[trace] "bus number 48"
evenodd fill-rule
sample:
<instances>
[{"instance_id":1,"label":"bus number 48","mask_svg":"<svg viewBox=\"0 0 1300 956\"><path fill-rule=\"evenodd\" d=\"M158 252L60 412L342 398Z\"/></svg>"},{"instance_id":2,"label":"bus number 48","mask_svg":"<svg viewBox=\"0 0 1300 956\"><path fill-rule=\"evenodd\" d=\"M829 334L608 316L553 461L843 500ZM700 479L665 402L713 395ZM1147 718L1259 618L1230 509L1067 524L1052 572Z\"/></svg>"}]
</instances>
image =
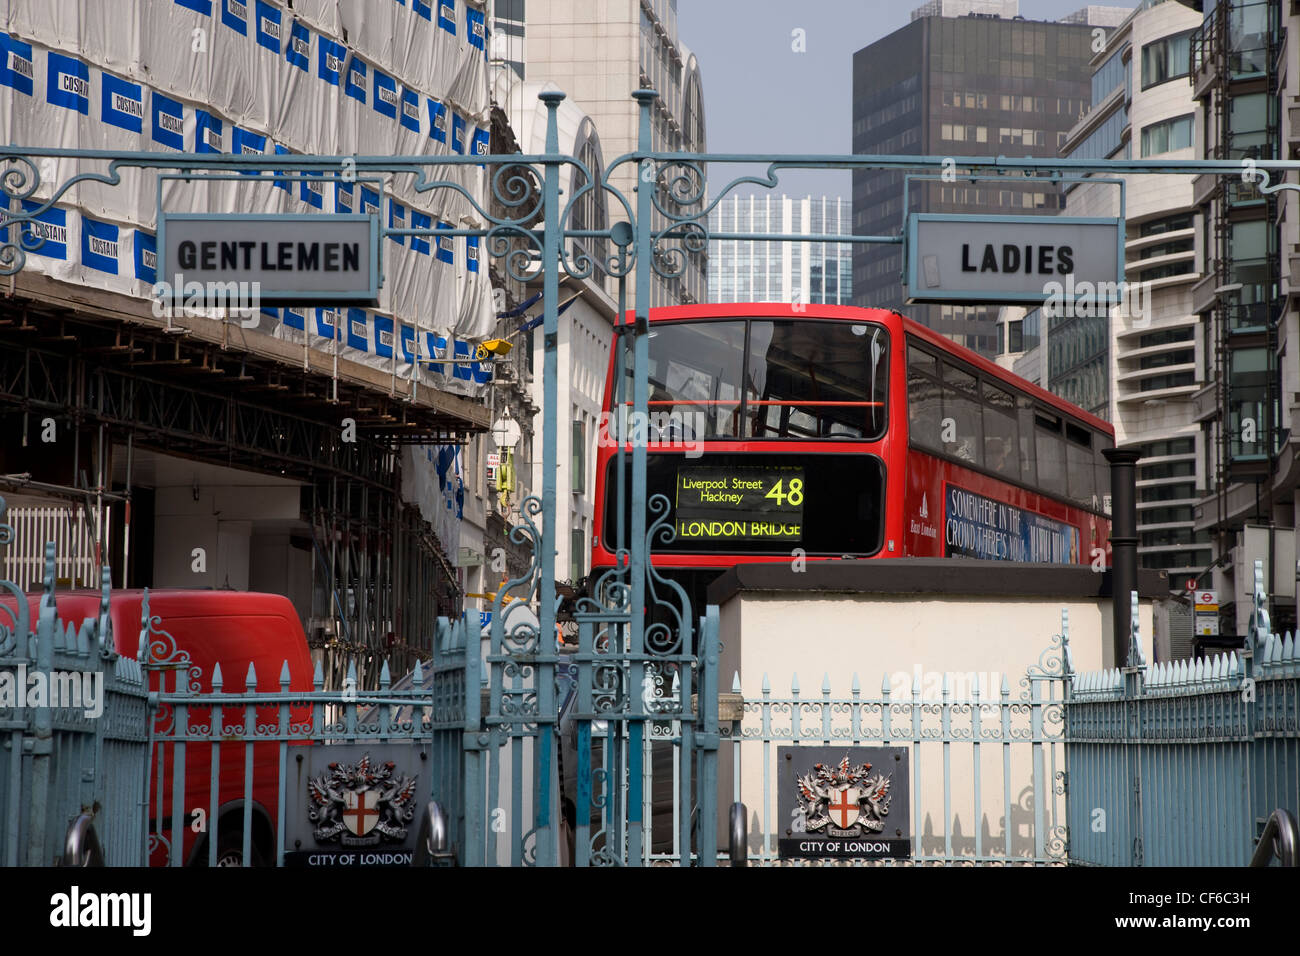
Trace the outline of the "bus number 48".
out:
<instances>
[{"instance_id":1,"label":"bus number 48","mask_svg":"<svg viewBox=\"0 0 1300 956\"><path fill-rule=\"evenodd\" d=\"M782 490L785 479L779 479L764 497L775 499L779 507L788 503L792 506L800 506L803 501L803 484L802 479L794 478L790 480L788 492Z\"/></svg>"}]
</instances>

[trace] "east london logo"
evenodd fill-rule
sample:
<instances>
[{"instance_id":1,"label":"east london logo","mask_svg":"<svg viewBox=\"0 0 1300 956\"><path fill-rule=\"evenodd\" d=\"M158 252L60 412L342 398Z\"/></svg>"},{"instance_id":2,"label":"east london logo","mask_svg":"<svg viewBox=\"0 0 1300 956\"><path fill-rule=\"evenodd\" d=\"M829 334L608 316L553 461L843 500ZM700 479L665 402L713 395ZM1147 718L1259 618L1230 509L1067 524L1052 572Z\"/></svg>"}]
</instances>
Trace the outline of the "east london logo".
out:
<instances>
[{"instance_id":1,"label":"east london logo","mask_svg":"<svg viewBox=\"0 0 1300 956\"><path fill-rule=\"evenodd\" d=\"M796 774L798 809L803 812L805 830L810 833L824 832L833 837L854 837L882 833L890 807L891 774L871 773L872 765L865 762L854 769L847 754L836 768L820 763L815 764L812 772L801 777Z\"/></svg>"},{"instance_id":2,"label":"east london logo","mask_svg":"<svg viewBox=\"0 0 1300 956\"><path fill-rule=\"evenodd\" d=\"M417 778L395 773L395 764L390 761L373 770L368 753L355 765L329 763L328 772L308 781L311 800L307 817L316 824L313 834L320 843L336 842L349 847L373 846L383 842L402 842L407 836L406 826L414 817L414 801Z\"/></svg>"},{"instance_id":3,"label":"east london logo","mask_svg":"<svg viewBox=\"0 0 1300 956\"><path fill-rule=\"evenodd\" d=\"M926 523L929 516L928 496L924 493L918 513L921 522L913 520L909 522L909 529L911 533L920 535L924 537L937 538L937 527Z\"/></svg>"}]
</instances>

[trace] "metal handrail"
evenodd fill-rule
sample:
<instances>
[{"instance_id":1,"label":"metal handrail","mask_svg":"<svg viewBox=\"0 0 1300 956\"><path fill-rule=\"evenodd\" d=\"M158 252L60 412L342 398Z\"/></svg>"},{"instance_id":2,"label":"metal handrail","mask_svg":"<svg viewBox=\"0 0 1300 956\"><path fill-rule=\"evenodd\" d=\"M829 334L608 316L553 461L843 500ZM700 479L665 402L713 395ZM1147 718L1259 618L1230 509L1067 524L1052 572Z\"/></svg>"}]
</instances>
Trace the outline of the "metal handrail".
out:
<instances>
[{"instance_id":1,"label":"metal handrail","mask_svg":"<svg viewBox=\"0 0 1300 956\"><path fill-rule=\"evenodd\" d=\"M105 867L103 852L93 824L94 816L93 812L82 812L70 825L66 836L63 858L63 866L86 867Z\"/></svg>"},{"instance_id":2,"label":"metal handrail","mask_svg":"<svg viewBox=\"0 0 1300 956\"><path fill-rule=\"evenodd\" d=\"M1269 817L1248 866L1255 867L1268 867L1275 855L1284 867L1295 867L1300 864L1297 853L1297 848L1300 843L1300 835L1295 818L1287 809L1277 807Z\"/></svg>"}]
</instances>

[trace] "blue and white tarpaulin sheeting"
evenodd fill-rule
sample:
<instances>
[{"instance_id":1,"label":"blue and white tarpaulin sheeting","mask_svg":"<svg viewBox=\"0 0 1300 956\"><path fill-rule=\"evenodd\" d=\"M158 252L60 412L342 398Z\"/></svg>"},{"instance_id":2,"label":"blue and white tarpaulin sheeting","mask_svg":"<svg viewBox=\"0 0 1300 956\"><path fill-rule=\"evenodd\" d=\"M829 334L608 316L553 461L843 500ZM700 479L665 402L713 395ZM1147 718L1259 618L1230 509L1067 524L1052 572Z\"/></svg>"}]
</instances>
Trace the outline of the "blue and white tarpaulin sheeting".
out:
<instances>
[{"instance_id":1,"label":"blue and white tarpaulin sheeting","mask_svg":"<svg viewBox=\"0 0 1300 956\"><path fill-rule=\"evenodd\" d=\"M416 504L423 519L431 524L439 541L448 554L455 555L459 547L465 496L462 448L454 445L426 446L403 445L401 451L401 493L403 498Z\"/></svg>"},{"instance_id":2,"label":"blue and white tarpaulin sheeting","mask_svg":"<svg viewBox=\"0 0 1300 956\"><path fill-rule=\"evenodd\" d=\"M297 0L291 9L284 0L119 0L94 4L73 0L0 0L0 134L11 144L91 149L276 154L290 153L446 155L487 149L489 100L481 0ZM455 345L489 336L496 324L487 270L480 267L478 241L452 236L441 241L383 242L384 284L378 309L359 312L367 334L342 338L340 355L378 368L412 371L403 343L425 346L437 338ZM128 169L118 187L78 183L42 221L47 244L28 256L26 269L59 279L141 297L150 294L157 223L155 173ZM167 211L277 213L361 211L363 192L385 225L482 228L468 200L451 189L416 194L412 176L393 176L380 195L373 184L328 182L166 181L162 198ZM104 172L106 163L42 160L39 199L79 172ZM482 389L483 368L461 370L458 378L445 366L421 370L420 379L470 395ZM484 171L475 165L433 170L482 198L487 190ZM282 337L300 333L275 310L266 310L255 329ZM311 345L334 349L331 338L312 337Z\"/></svg>"}]
</instances>

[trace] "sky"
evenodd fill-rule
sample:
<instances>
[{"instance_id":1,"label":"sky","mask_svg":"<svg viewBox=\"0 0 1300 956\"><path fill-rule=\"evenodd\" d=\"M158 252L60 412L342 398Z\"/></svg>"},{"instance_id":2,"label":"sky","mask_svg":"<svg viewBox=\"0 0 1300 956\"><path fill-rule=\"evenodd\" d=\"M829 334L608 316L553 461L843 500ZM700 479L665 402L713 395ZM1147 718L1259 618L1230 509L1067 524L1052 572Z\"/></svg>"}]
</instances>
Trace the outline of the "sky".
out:
<instances>
[{"instance_id":1,"label":"sky","mask_svg":"<svg viewBox=\"0 0 1300 956\"><path fill-rule=\"evenodd\" d=\"M796 153L847 154L851 152L852 58L855 52L907 24L922 0L717 0L678 0L678 38L698 56L704 92L708 151L712 153ZM810 195L851 196L849 171L783 171L777 191L796 196ZM1020 0L1020 14L1030 20L1054 20L1087 6L1089 0ZM710 196L735 174L733 167L710 169ZM1134 0L1091 0L1095 4L1134 7ZM802 30L804 52L795 52L797 30Z\"/></svg>"}]
</instances>

